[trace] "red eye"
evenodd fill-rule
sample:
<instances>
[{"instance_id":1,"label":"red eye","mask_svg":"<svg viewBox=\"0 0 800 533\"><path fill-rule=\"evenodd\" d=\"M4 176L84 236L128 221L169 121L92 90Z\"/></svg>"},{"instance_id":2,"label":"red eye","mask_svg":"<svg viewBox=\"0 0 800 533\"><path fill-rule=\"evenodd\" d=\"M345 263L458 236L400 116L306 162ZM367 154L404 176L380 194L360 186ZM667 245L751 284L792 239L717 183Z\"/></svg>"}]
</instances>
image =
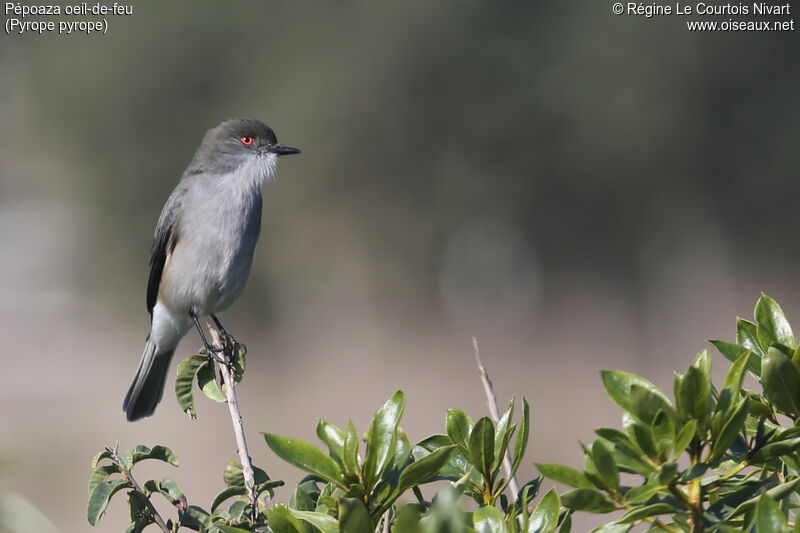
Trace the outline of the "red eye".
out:
<instances>
[{"instance_id":1,"label":"red eye","mask_svg":"<svg viewBox=\"0 0 800 533\"><path fill-rule=\"evenodd\" d=\"M244 145L249 146L253 143L253 138L249 136L244 136L240 137L240 140Z\"/></svg>"}]
</instances>

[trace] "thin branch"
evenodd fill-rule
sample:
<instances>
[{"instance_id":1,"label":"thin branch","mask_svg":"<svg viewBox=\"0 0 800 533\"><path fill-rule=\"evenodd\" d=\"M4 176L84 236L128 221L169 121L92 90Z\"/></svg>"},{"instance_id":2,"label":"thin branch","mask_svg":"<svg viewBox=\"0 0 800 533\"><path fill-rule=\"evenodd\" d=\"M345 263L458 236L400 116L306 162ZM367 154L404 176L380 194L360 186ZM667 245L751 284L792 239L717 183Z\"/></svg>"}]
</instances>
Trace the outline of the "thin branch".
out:
<instances>
[{"instance_id":1,"label":"thin branch","mask_svg":"<svg viewBox=\"0 0 800 533\"><path fill-rule=\"evenodd\" d=\"M392 508L390 507L384 514L382 518L383 522L382 533L389 533L390 531L392 516Z\"/></svg>"},{"instance_id":2,"label":"thin branch","mask_svg":"<svg viewBox=\"0 0 800 533\"><path fill-rule=\"evenodd\" d=\"M254 523L258 512L258 505L253 466L248 451L245 438L242 417L239 410L235 389L235 382L232 366L220 363L219 367L224 385L224 389L235 435L239 457L242 467L244 479L252 509L252 518ZM224 349L218 330L209 322L208 327L212 341L212 345L220 350ZM224 351L224 358L230 363L232 355Z\"/></svg>"},{"instance_id":3,"label":"thin branch","mask_svg":"<svg viewBox=\"0 0 800 533\"><path fill-rule=\"evenodd\" d=\"M496 425L500 419L499 412L497 407L496 398L491 381L483 361L480 355L477 339L473 336L473 347L476 360L481 379L487 399L488 408L492 419ZM509 480L508 487L511 491L512 500L516 498L519 490L515 477L511 476L512 469L511 462L508 451L506 449L503 460L503 465Z\"/></svg>"},{"instance_id":4,"label":"thin branch","mask_svg":"<svg viewBox=\"0 0 800 533\"><path fill-rule=\"evenodd\" d=\"M135 491L143 495L146 504L152 516L154 521L164 533L172 533L150 500L146 493L131 474L130 470L127 469L118 455L116 450L113 451L112 459L122 474L131 484Z\"/></svg>"}]
</instances>

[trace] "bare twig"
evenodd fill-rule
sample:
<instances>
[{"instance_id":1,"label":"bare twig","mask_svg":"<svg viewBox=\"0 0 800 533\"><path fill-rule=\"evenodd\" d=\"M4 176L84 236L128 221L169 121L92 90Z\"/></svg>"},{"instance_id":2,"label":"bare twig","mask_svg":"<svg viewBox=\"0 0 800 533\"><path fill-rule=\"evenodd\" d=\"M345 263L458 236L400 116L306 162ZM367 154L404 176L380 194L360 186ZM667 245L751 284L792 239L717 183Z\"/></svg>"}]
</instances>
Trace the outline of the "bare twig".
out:
<instances>
[{"instance_id":1,"label":"bare twig","mask_svg":"<svg viewBox=\"0 0 800 533\"><path fill-rule=\"evenodd\" d=\"M392 516L392 509L391 507L384 513L383 518L383 522L382 533L389 533L390 531Z\"/></svg>"},{"instance_id":2,"label":"bare twig","mask_svg":"<svg viewBox=\"0 0 800 533\"><path fill-rule=\"evenodd\" d=\"M258 511L257 495L253 468L247 447L244 433L242 417L240 413L236 396L233 370L230 365L219 364L220 372L224 385L225 393L234 431L244 479L252 509L252 518L254 522ZM212 345L220 350L224 349L218 330L209 322L208 327L212 340ZM229 363L232 356L225 351L224 356Z\"/></svg>"},{"instance_id":3,"label":"bare twig","mask_svg":"<svg viewBox=\"0 0 800 533\"><path fill-rule=\"evenodd\" d=\"M496 401L496 398L491 381L483 361L480 355L477 339L473 336L473 347L476 360L481 379L487 399L488 408L492 419L496 425L500 419ZM510 476L508 486L511 492L512 499L516 498L519 490L515 477L511 476L512 469L510 457L506 449L503 460L503 465L507 475Z\"/></svg>"},{"instance_id":4,"label":"bare twig","mask_svg":"<svg viewBox=\"0 0 800 533\"><path fill-rule=\"evenodd\" d=\"M150 500L146 493L131 474L130 470L125 467L123 462L117 453L117 450L115 449L111 458L119 469L122 474L131 484L134 490L144 496L144 501L152 516L154 521L164 533L171 533L171 531Z\"/></svg>"}]
</instances>

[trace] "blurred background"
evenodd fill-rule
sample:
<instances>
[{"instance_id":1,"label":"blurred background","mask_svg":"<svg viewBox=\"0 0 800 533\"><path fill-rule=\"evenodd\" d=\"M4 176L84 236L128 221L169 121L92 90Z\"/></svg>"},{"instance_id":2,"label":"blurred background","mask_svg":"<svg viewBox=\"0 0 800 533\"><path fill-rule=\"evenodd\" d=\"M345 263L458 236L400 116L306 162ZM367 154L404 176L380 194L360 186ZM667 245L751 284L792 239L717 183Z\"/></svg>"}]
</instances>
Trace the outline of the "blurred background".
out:
<instances>
[{"instance_id":1,"label":"blurred background","mask_svg":"<svg viewBox=\"0 0 800 533\"><path fill-rule=\"evenodd\" d=\"M127 424L120 407L140 356L150 320L145 308L147 265L153 230L162 206L207 129L230 117L252 116L270 123L283 143L303 149L300 156L282 159L276 182L265 188L262 233L247 290L221 320L248 348L248 374L238 391L254 462L293 487L300 476L267 451L260 430L312 440L317 418L366 430L371 414L398 388L409 396L403 425L414 442L444 430L445 409L458 406L476 419L487 412L470 342L477 337L502 408L512 396L528 398L533 410L532 438L521 479L535 476L533 461L583 465L578 441L591 441L595 426L620 426L618 410L604 394L597 369L616 368L644 375L671 394L673 370L684 371L709 338L733 339L735 316L749 317L761 290L779 300L790 319L800 320L800 225L797 221L800 69L796 33L689 33L682 17L647 18L612 15L610 3L366 2L221 2L177 0L135 5L132 17L111 17L104 35L4 35L0 39L0 277L0 365L0 491L27 498L63 532L120 531L127 522L123 497L112 502L98 529L87 525L86 508L90 458L105 445L166 444L179 456L182 468L143 464L140 476L170 477L182 485L190 502L207 508L236 449L226 408L200 398L197 422L180 413L170 384L155 417ZM180 345L174 366L200 346L192 332ZM276 498L287 501L291 488L283 488Z\"/></svg>"}]
</instances>

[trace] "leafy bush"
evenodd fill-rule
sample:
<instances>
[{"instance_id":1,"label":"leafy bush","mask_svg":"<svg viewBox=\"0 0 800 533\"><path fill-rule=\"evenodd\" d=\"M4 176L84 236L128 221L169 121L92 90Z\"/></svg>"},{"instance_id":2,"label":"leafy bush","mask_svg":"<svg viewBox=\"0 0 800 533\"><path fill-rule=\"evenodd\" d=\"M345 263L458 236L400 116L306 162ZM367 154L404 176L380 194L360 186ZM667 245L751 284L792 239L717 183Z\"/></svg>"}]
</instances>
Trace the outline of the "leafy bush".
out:
<instances>
[{"instance_id":1,"label":"leafy bush","mask_svg":"<svg viewBox=\"0 0 800 533\"><path fill-rule=\"evenodd\" d=\"M607 394L622 410L622 428L597 428L598 439L583 447L584 471L557 464L536 463L542 476L571 488L560 495L553 488L536 501L542 477L529 481L513 494L508 494L528 443L530 415L526 400L516 423L514 401L497 421L485 416L474 422L457 408L446 411L444 432L413 444L399 425L406 397L399 390L378 410L362 438L351 422L345 430L321 420L315 431L327 450L301 440L264 433L266 443L278 457L308 474L293 491L288 502L270 504L273 489L283 484L256 467L251 488L245 480L241 463L233 460L223 476L226 486L214 500L209 511L188 504L179 487L169 479L149 480L140 487L130 471L143 459L157 459L177 467L177 459L167 447L136 447L126 454L107 447L94 459L89 489L89 522L96 525L114 493L126 489L132 521L127 531L136 532L155 522L165 532L183 528L214 533L261 532L289 533L390 531L394 533L431 532L570 533L574 512L615 513L611 522L594 530L599 533L627 532L634 528L666 532L757 532L800 531L797 510L800 500L800 426L794 426L800 415L800 348L778 303L763 294L755 307L755 322L737 319L735 342L710 341L730 366L720 389L711 382L711 354L702 351L685 373L675 375L672 400L645 378L621 371L603 371L601 375ZM177 386L183 409L192 414L191 384L195 376L206 395L224 401L210 363L194 355L181 368ZM149 502L158 493L176 506L176 518L164 521ZM235 345L226 347L239 380L244 370L244 352ZM434 481L442 482L431 500L425 499L420 487ZM744 387L748 373L760 393Z\"/></svg>"}]
</instances>

